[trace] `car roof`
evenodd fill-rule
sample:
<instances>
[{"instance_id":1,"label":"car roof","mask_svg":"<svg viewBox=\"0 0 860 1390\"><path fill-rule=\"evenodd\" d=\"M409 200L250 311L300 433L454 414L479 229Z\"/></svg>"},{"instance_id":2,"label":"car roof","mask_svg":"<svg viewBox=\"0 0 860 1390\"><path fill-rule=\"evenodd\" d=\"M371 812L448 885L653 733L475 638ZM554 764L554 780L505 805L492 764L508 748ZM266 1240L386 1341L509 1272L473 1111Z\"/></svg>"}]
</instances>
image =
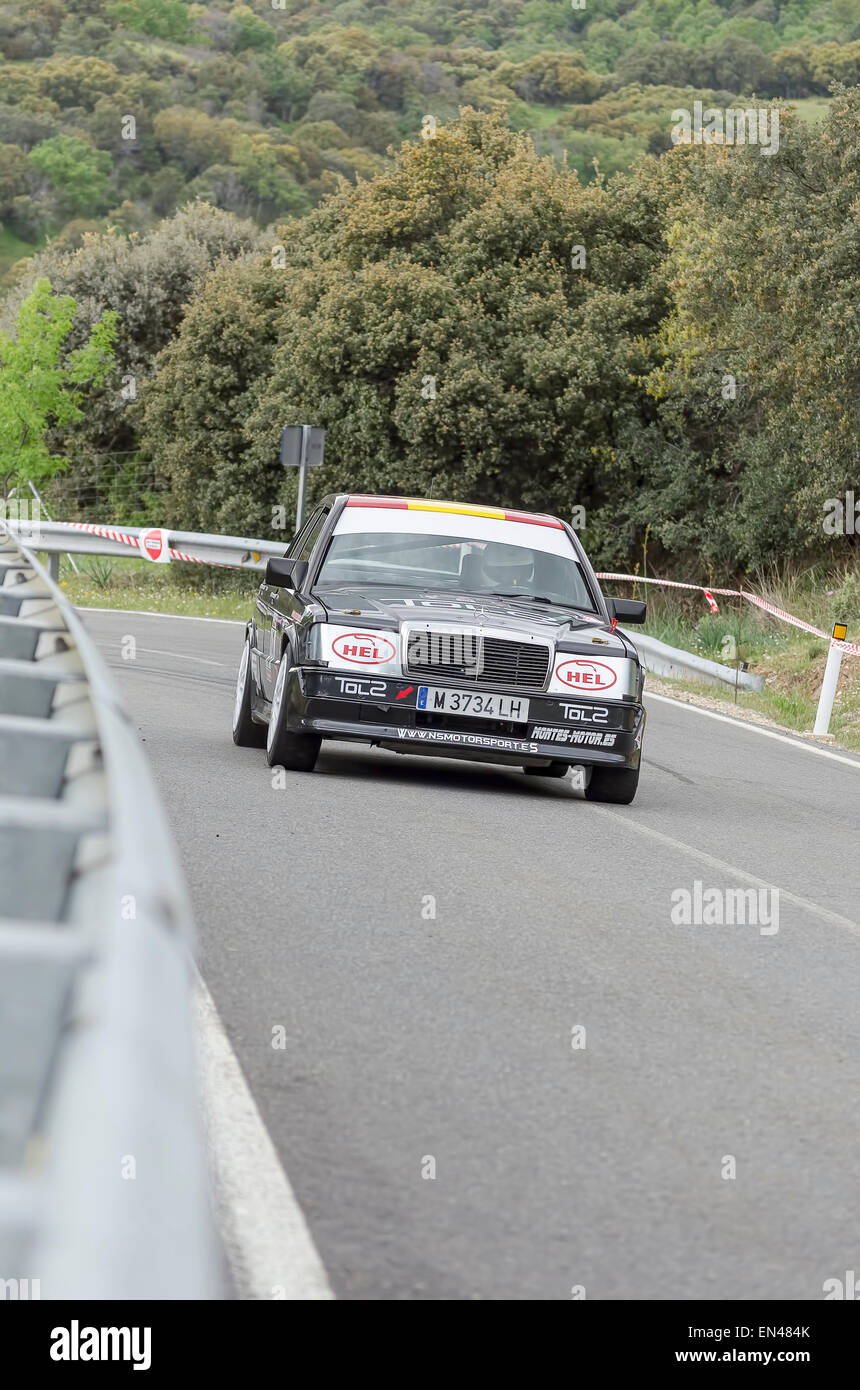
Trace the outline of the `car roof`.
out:
<instances>
[{"instance_id":1,"label":"car roof","mask_svg":"<svg viewBox=\"0 0 860 1390\"><path fill-rule=\"evenodd\" d=\"M443 512L450 514L468 515L501 520L508 520L547 526L557 529L565 529L563 523L559 518L546 514L475 504L465 501L449 501L438 499L362 494L343 494L345 505L371 508L375 507L419 511Z\"/></svg>"}]
</instances>

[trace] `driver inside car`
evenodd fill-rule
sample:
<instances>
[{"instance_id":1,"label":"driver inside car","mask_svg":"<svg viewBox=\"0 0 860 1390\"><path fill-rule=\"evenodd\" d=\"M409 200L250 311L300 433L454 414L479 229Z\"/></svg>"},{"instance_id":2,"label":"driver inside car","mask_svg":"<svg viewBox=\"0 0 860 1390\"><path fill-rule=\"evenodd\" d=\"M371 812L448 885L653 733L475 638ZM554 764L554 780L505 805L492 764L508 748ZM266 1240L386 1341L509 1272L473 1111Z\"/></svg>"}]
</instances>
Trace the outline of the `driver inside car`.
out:
<instances>
[{"instance_id":1,"label":"driver inside car","mask_svg":"<svg viewBox=\"0 0 860 1390\"><path fill-rule=\"evenodd\" d=\"M481 587L493 593L506 594L519 589L529 592L534 578L535 564L534 552L528 549L490 541L480 553L472 552L463 566L464 578L469 564L470 574Z\"/></svg>"}]
</instances>

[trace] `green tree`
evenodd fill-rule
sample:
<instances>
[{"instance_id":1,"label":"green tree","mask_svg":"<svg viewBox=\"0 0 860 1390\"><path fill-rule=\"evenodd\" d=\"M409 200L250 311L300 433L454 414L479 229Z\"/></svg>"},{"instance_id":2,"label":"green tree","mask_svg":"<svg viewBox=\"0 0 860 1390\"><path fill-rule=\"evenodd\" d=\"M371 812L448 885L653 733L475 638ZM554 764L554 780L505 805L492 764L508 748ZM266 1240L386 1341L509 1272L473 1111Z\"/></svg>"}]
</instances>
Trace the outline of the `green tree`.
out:
<instances>
[{"instance_id":1,"label":"green tree","mask_svg":"<svg viewBox=\"0 0 860 1390\"><path fill-rule=\"evenodd\" d=\"M813 73L814 66L813 49L806 45L796 45L779 49L773 56L778 94L793 99L806 97L811 93L815 84Z\"/></svg>"},{"instance_id":2,"label":"green tree","mask_svg":"<svg viewBox=\"0 0 860 1390\"><path fill-rule=\"evenodd\" d=\"M236 36L234 40L234 50L238 52L249 49L265 49L274 47L278 41L276 32L270 25L256 15L250 7L244 4L237 4L232 7L230 15L236 25Z\"/></svg>"},{"instance_id":3,"label":"green tree","mask_svg":"<svg viewBox=\"0 0 860 1390\"><path fill-rule=\"evenodd\" d=\"M640 518L652 521L652 534L667 548L700 556L724 567L765 565L776 555L795 558L830 545L850 549L852 537L829 538L823 529L824 503L856 485L860 390L856 364L860 357L856 231L856 171L860 157L860 90L841 92L822 127L812 130L782 112L779 157L763 159L756 147L679 148L654 168L668 231L669 250L665 272L673 287L673 307L662 328L663 360L649 380L659 406L663 432L642 464L642 485L635 504Z\"/></svg>"},{"instance_id":4,"label":"green tree","mask_svg":"<svg viewBox=\"0 0 860 1390\"><path fill-rule=\"evenodd\" d=\"M769 57L754 43L743 37L728 36L696 53L696 69L699 81L704 85L741 94L773 91L777 81L775 69Z\"/></svg>"},{"instance_id":5,"label":"green tree","mask_svg":"<svg viewBox=\"0 0 860 1390\"><path fill-rule=\"evenodd\" d=\"M91 392L84 417L70 422L62 432L62 450L73 460L76 477L106 497L117 458L133 456L137 445L135 418L139 397L159 353L177 332L194 289L222 261L230 261L261 245L260 235L254 225L213 207L194 203L148 232L127 237L116 232L85 236L81 247L70 254L50 246L33 259L31 270L19 289L11 295L5 312L9 323L23 297L31 293L37 280L47 275L57 293L66 295L79 306L69 340L71 347L81 348L107 310L117 313L115 386ZM64 509L71 516L76 498L64 498Z\"/></svg>"},{"instance_id":6,"label":"green tree","mask_svg":"<svg viewBox=\"0 0 860 1390\"><path fill-rule=\"evenodd\" d=\"M76 56L54 56L37 69L36 78L39 92L58 104L61 108L79 106L91 111L101 96L113 92L120 83L120 74L114 65L99 58Z\"/></svg>"},{"instance_id":7,"label":"green tree","mask_svg":"<svg viewBox=\"0 0 860 1390\"><path fill-rule=\"evenodd\" d=\"M228 161L232 144L240 128L233 123L216 120L205 113L179 106L172 106L157 113L154 119L154 127L156 138L165 158L171 163L178 165L188 176L194 176L210 165Z\"/></svg>"},{"instance_id":8,"label":"green tree","mask_svg":"<svg viewBox=\"0 0 860 1390\"><path fill-rule=\"evenodd\" d=\"M822 93L828 90L830 83L835 81L848 86L853 86L860 82L860 40L846 44L829 43L813 49L813 81L817 89Z\"/></svg>"},{"instance_id":9,"label":"green tree","mask_svg":"<svg viewBox=\"0 0 860 1390\"><path fill-rule=\"evenodd\" d=\"M268 531L272 505L294 486L277 466L277 443L282 422L308 418L329 428L326 475L313 486L413 491L566 510L577 502L612 512L603 532L617 529L617 499L608 495L605 478L613 467L623 471L631 440L657 413L638 380L656 363L648 343L667 308L666 292L652 272L660 259L658 209L646 190L625 182L584 186L536 155L530 141L505 129L502 117L468 111L427 140L403 147L393 172L339 192L302 222L279 229L287 263L251 262L242 272L243 311L230 355L257 365L256 377L222 371L225 303L236 301L235 271L224 267L203 287L145 393L145 447L163 461L174 486L177 513L191 524ZM211 412L231 426L208 441L206 415ZM573 249L589 248L583 265Z\"/></svg>"},{"instance_id":10,"label":"green tree","mask_svg":"<svg viewBox=\"0 0 860 1390\"><path fill-rule=\"evenodd\" d=\"M586 69L583 55L574 53L542 53L519 64L501 64L496 73L498 80L511 87L526 101L553 104L590 101L601 91L601 78Z\"/></svg>"},{"instance_id":11,"label":"green tree","mask_svg":"<svg viewBox=\"0 0 860 1390\"><path fill-rule=\"evenodd\" d=\"M276 216L298 216L309 209L309 200L297 182L296 174L307 173L296 147L289 144L273 145L267 137L247 135L236 140L231 151L232 162L245 186L255 198L254 215L259 220L265 222Z\"/></svg>"},{"instance_id":12,"label":"green tree","mask_svg":"<svg viewBox=\"0 0 860 1390\"><path fill-rule=\"evenodd\" d=\"M107 7L107 13L119 23L134 31L179 43L189 43L192 37L192 25L188 6L180 0L126 0L126 2Z\"/></svg>"},{"instance_id":13,"label":"green tree","mask_svg":"<svg viewBox=\"0 0 860 1390\"><path fill-rule=\"evenodd\" d=\"M0 219L6 220L12 208L14 200L17 196L25 194L27 186L26 176L28 167L26 157L21 149L16 144L0 144Z\"/></svg>"},{"instance_id":14,"label":"green tree","mask_svg":"<svg viewBox=\"0 0 860 1390\"><path fill-rule=\"evenodd\" d=\"M103 383L114 362L112 347L116 331L116 313L106 312L92 325L86 341L77 349L66 351L77 305L71 296L55 296L48 279L40 278L20 307L13 335L0 331L0 478L5 498L12 478L37 479L56 473L68 460L52 452L45 438L48 429L66 427L83 418L87 388Z\"/></svg>"},{"instance_id":15,"label":"green tree","mask_svg":"<svg viewBox=\"0 0 860 1390\"><path fill-rule=\"evenodd\" d=\"M98 150L86 141L71 135L58 135L37 145L28 156L29 166L45 176L54 191L58 207L65 217L89 211L104 211L110 202L109 177L112 166L110 155L105 151Z\"/></svg>"},{"instance_id":16,"label":"green tree","mask_svg":"<svg viewBox=\"0 0 860 1390\"><path fill-rule=\"evenodd\" d=\"M615 72L618 84L640 83L654 86L675 84L683 86L697 79L696 52L680 43L668 41L642 47L631 47L621 55L616 65Z\"/></svg>"},{"instance_id":17,"label":"green tree","mask_svg":"<svg viewBox=\"0 0 860 1390\"><path fill-rule=\"evenodd\" d=\"M275 321L282 306L284 291L282 276L254 258L222 263L206 282L206 290L193 298L181 331L159 355L157 381L145 386L142 396L144 447L156 458L171 484L171 513L193 526L199 523L220 533L249 534L269 533L272 506L281 500L271 459L258 466L249 462L243 428L252 389L269 374L276 340Z\"/></svg>"}]
</instances>

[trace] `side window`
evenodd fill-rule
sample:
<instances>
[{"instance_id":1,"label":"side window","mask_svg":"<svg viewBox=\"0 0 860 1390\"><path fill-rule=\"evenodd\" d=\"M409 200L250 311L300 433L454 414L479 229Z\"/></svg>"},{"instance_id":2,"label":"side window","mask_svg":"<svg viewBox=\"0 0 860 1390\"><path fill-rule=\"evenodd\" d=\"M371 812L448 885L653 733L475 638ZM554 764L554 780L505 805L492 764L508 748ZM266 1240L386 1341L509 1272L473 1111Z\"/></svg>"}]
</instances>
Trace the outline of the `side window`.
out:
<instances>
[{"instance_id":1,"label":"side window","mask_svg":"<svg viewBox=\"0 0 860 1390\"><path fill-rule=\"evenodd\" d=\"M300 551L311 529L315 526L318 514L314 513L307 519L286 548L285 558L295 559L301 558Z\"/></svg>"},{"instance_id":2,"label":"side window","mask_svg":"<svg viewBox=\"0 0 860 1390\"><path fill-rule=\"evenodd\" d=\"M296 558L304 561L308 561L328 515L328 509L320 509L311 520L310 528L304 531L299 539L299 546L294 556L291 551L291 558Z\"/></svg>"}]
</instances>

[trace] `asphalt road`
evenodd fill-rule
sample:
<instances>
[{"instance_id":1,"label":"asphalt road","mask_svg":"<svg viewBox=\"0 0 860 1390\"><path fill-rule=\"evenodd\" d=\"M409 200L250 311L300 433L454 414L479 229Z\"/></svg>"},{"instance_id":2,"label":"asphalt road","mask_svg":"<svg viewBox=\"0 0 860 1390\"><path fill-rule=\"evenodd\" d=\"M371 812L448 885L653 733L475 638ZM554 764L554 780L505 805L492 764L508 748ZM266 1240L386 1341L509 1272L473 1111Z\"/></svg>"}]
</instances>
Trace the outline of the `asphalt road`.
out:
<instances>
[{"instance_id":1,"label":"asphalt road","mask_svg":"<svg viewBox=\"0 0 860 1390\"><path fill-rule=\"evenodd\" d=\"M821 1299L823 1281L860 1267L860 1022L856 983L860 963L859 758L837 761L652 698L639 796L630 809L586 804L569 785L496 768L327 744L314 774L287 773L285 787L274 787L262 752L234 748L229 727L241 626L93 611L85 616L141 732L179 844L196 910L201 969L339 1298L566 1299L580 1285L588 1298ZM744 874L780 889L778 932L763 933L756 925L675 925L673 891L750 886ZM121 639L136 637L136 660L122 660ZM286 1047L271 1046L277 1027L285 1029Z\"/></svg>"}]
</instances>

